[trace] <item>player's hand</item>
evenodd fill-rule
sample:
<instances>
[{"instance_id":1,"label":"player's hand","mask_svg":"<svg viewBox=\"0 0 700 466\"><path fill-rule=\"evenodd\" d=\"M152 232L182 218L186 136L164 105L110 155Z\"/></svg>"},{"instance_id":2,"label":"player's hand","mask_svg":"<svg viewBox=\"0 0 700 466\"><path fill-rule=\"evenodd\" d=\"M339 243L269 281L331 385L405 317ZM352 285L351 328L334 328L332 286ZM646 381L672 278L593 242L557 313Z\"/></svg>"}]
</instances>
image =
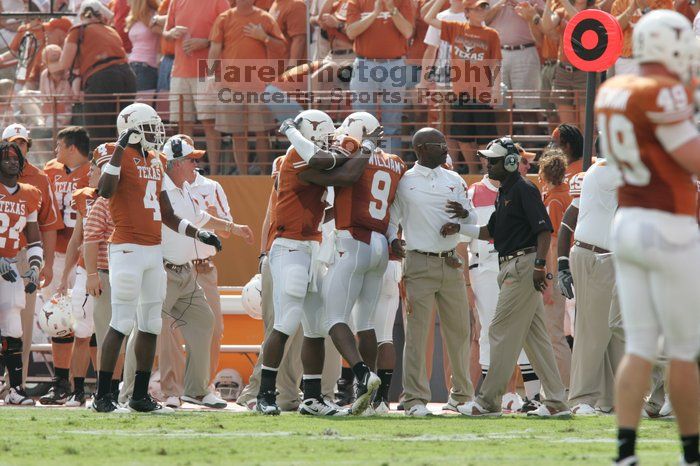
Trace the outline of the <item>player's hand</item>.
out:
<instances>
[{"instance_id":1,"label":"player's hand","mask_svg":"<svg viewBox=\"0 0 700 466\"><path fill-rule=\"evenodd\" d=\"M86 292L90 295L94 297L99 297L102 292L101 282L97 273L88 274L86 284Z\"/></svg>"},{"instance_id":2,"label":"player's hand","mask_svg":"<svg viewBox=\"0 0 700 466\"><path fill-rule=\"evenodd\" d=\"M281 135L285 135L286 137L287 130L288 132L291 128L298 129L296 122L293 119L289 118L283 121L278 131Z\"/></svg>"},{"instance_id":3,"label":"player's hand","mask_svg":"<svg viewBox=\"0 0 700 466\"><path fill-rule=\"evenodd\" d=\"M446 223L441 227L440 232L441 236L445 237L453 235L459 232L460 230L460 225L457 223Z\"/></svg>"},{"instance_id":4,"label":"player's hand","mask_svg":"<svg viewBox=\"0 0 700 466\"><path fill-rule=\"evenodd\" d=\"M371 132L370 133L366 133L363 127L363 142L362 140L363 146L365 141L369 141L375 147L373 148L379 147L382 140L384 136L384 128L380 125Z\"/></svg>"},{"instance_id":5,"label":"player's hand","mask_svg":"<svg viewBox=\"0 0 700 466\"><path fill-rule=\"evenodd\" d=\"M67 279L67 277L62 277L58 286L55 293L59 295L66 295L68 290Z\"/></svg>"},{"instance_id":6,"label":"player's hand","mask_svg":"<svg viewBox=\"0 0 700 466\"><path fill-rule=\"evenodd\" d=\"M20 276L28 280L28 282L25 287L25 292L30 294L34 292L39 287L40 283L40 270L37 266L33 266L28 269L29 270Z\"/></svg>"},{"instance_id":7,"label":"player's hand","mask_svg":"<svg viewBox=\"0 0 700 466\"><path fill-rule=\"evenodd\" d=\"M196 234L196 239L205 244L210 245L215 247L217 251L222 251L222 244L219 238L215 234L205 230L198 230Z\"/></svg>"},{"instance_id":8,"label":"player's hand","mask_svg":"<svg viewBox=\"0 0 700 466\"><path fill-rule=\"evenodd\" d=\"M140 134L140 131L134 128L130 128L125 130L119 135L118 142L118 146L119 146L123 149L124 149L128 146L130 137L133 134Z\"/></svg>"},{"instance_id":9,"label":"player's hand","mask_svg":"<svg viewBox=\"0 0 700 466\"><path fill-rule=\"evenodd\" d=\"M446 205L446 209L447 213L451 214L451 218L457 218L466 219L469 215L469 211L460 203L456 201L448 201Z\"/></svg>"},{"instance_id":10,"label":"player's hand","mask_svg":"<svg viewBox=\"0 0 700 466\"><path fill-rule=\"evenodd\" d=\"M53 264L48 264L44 263L44 265L40 273L40 281L43 287L47 287L52 282L53 278Z\"/></svg>"},{"instance_id":11,"label":"player's hand","mask_svg":"<svg viewBox=\"0 0 700 466\"><path fill-rule=\"evenodd\" d=\"M533 282L535 289L539 292L543 292L547 289L546 276L546 271L542 269L535 269L533 273Z\"/></svg>"},{"instance_id":12,"label":"player's hand","mask_svg":"<svg viewBox=\"0 0 700 466\"><path fill-rule=\"evenodd\" d=\"M244 225L234 224L234 228L233 233L237 236L242 237L246 244L252 245L254 240L254 236L252 230L248 225Z\"/></svg>"},{"instance_id":13,"label":"player's hand","mask_svg":"<svg viewBox=\"0 0 700 466\"><path fill-rule=\"evenodd\" d=\"M392 241L391 245L391 249L392 253L399 257L404 258L405 258L406 254L404 246L405 246L405 241L397 238Z\"/></svg>"},{"instance_id":14,"label":"player's hand","mask_svg":"<svg viewBox=\"0 0 700 466\"><path fill-rule=\"evenodd\" d=\"M6 258L0 256L0 276L6 281L12 283L16 282L18 278L17 274L12 266L12 263Z\"/></svg>"}]
</instances>

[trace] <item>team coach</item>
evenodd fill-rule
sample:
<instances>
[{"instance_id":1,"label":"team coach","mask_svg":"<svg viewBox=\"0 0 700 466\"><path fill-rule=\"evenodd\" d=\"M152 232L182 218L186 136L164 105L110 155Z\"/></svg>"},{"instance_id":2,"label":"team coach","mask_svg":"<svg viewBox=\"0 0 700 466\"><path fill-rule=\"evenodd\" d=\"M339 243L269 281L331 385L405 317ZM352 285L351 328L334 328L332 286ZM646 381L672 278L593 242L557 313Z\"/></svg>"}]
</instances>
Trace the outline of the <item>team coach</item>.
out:
<instances>
[{"instance_id":1,"label":"team coach","mask_svg":"<svg viewBox=\"0 0 700 466\"><path fill-rule=\"evenodd\" d=\"M500 182L496 208L487 225L463 225L460 231L465 235L483 240L494 240L494 246L499 256L498 282L500 290L495 314L489 329L490 355L490 367L476 399L457 408L461 413L470 416L500 416L502 398L515 367L519 353L523 348L541 381L545 396L544 404L527 415L545 417L570 415L565 400L565 389L562 383L545 323L542 293L546 288L546 258L552 231L552 225L537 187L518 173L520 155L512 140L507 137L493 140L479 155L487 159L489 177ZM465 208L457 202L450 202L450 209L459 217ZM443 231L451 234L457 230L451 224L445 224Z\"/></svg>"}]
</instances>

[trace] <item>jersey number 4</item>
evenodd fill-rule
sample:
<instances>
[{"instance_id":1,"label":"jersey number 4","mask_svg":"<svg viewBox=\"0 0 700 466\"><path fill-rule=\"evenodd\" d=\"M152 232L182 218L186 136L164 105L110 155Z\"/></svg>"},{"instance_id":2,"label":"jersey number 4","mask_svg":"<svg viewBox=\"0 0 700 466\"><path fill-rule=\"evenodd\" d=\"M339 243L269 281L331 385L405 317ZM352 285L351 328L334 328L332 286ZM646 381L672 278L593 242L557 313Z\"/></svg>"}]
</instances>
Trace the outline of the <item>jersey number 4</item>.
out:
<instances>
[{"instance_id":1,"label":"jersey number 4","mask_svg":"<svg viewBox=\"0 0 700 466\"><path fill-rule=\"evenodd\" d=\"M646 165L642 162L638 145L632 122L622 114L613 114L609 117L601 112L598 116L597 124L601 132L601 148L603 152L611 161L617 165L621 172L625 183L635 186L647 186L651 179L651 174Z\"/></svg>"},{"instance_id":2,"label":"jersey number 4","mask_svg":"<svg viewBox=\"0 0 700 466\"><path fill-rule=\"evenodd\" d=\"M0 248L9 247L10 250L19 249L19 242L20 232L26 227L26 217L20 217L14 226L10 224L11 220L7 213L0 213ZM8 241L15 241L14 246L10 245L8 247Z\"/></svg>"},{"instance_id":3,"label":"jersey number 4","mask_svg":"<svg viewBox=\"0 0 700 466\"><path fill-rule=\"evenodd\" d=\"M158 194L157 191L157 183L153 180L149 180L147 183L145 193L143 200L144 208L153 210L153 220L161 222L161 214Z\"/></svg>"},{"instance_id":4,"label":"jersey number 4","mask_svg":"<svg viewBox=\"0 0 700 466\"><path fill-rule=\"evenodd\" d=\"M391 189L391 178L390 174L384 171L377 171L373 176L371 188L371 193L374 199L369 204L369 210L370 216L374 219L381 221L385 219L389 205L389 197Z\"/></svg>"}]
</instances>

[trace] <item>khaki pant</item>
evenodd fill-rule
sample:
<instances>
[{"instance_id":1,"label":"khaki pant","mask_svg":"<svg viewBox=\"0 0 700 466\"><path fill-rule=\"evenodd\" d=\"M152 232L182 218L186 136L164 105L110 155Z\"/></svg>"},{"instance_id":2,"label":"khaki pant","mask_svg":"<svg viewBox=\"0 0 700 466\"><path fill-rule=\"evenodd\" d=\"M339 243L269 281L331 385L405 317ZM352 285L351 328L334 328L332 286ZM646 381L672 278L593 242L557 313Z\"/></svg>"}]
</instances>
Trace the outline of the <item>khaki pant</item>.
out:
<instances>
[{"instance_id":1,"label":"khaki pant","mask_svg":"<svg viewBox=\"0 0 700 466\"><path fill-rule=\"evenodd\" d=\"M620 360L624 354L624 336L613 332L610 327L611 321L619 320L619 303L614 295L615 283L615 273L611 254L602 255L574 245L570 255L572 273L576 294L576 314L571 383L569 401L572 406L583 403L593 406L613 406L614 375Z\"/></svg>"},{"instance_id":2,"label":"khaki pant","mask_svg":"<svg viewBox=\"0 0 700 466\"><path fill-rule=\"evenodd\" d=\"M190 268L185 268L179 273L167 268L167 289L162 311L163 322L158 347L158 362L161 379L161 391L165 397L186 395L194 397L207 395L210 375L209 366L212 329L214 325L214 317L201 288L196 281L194 271ZM129 338L124 371L124 386L120 394L120 401L128 399L133 392L133 388L136 365L136 359L133 349L136 327ZM187 357L182 365L181 346L183 339L186 346Z\"/></svg>"},{"instance_id":3,"label":"khaki pant","mask_svg":"<svg viewBox=\"0 0 700 466\"><path fill-rule=\"evenodd\" d=\"M474 392L469 376L470 346L470 316L466 293L466 286L462 268L455 269L447 265L443 259L409 251L405 260L404 278L407 295L406 331L403 362L404 407L408 409L417 404L425 404L431 401L431 394L426 364L426 351L429 333L434 331L434 326L431 326L433 309L437 303L443 337L446 345L452 371L450 396L459 402L465 402L472 399Z\"/></svg>"},{"instance_id":4,"label":"khaki pant","mask_svg":"<svg viewBox=\"0 0 700 466\"><path fill-rule=\"evenodd\" d=\"M301 355L301 347L303 339L303 333L300 326L296 333L288 339L284 356L278 369L277 380L277 389L279 393L277 400L279 408L286 411L297 409L300 401L299 388L302 374ZM272 276L269 265L269 259L265 258L262 265L262 310L264 329L264 339L266 340L273 329L274 322L273 289ZM239 397L237 403L244 405L256 399L260 386L260 382L262 359L262 351L258 357L256 365L247 385Z\"/></svg>"},{"instance_id":5,"label":"khaki pant","mask_svg":"<svg viewBox=\"0 0 700 466\"><path fill-rule=\"evenodd\" d=\"M565 389L561 381L544 319L544 309L542 295L535 290L532 278L534 267L535 254L531 253L514 259L502 264L498 279L500 290L497 307L489 330L490 352L490 367L482 386L477 400L480 405L489 411L496 412L501 410L501 401L516 364L519 353L524 348L526 354L541 382L545 397L544 403L549 407L558 410L566 409L565 398Z\"/></svg>"},{"instance_id":6,"label":"khaki pant","mask_svg":"<svg viewBox=\"0 0 700 466\"><path fill-rule=\"evenodd\" d=\"M195 274L197 282L200 286L213 313L214 319L214 326L211 340L210 357L210 383L214 379L218 370L221 342L223 336L224 326L224 322L221 307L221 301L218 289L218 270L212 261L195 266Z\"/></svg>"},{"instance_id":7,"label":"khaki pant","mask_svg":"<svg viewBox=\"0 0 700 466\"><path fill-rule=\"evenodd\" d=\"M548 285L553 287L552 294L553 303L544 305L545 322L551 341L561 379L564 386L568 388L570 381L572 351L566 339L565 330L566 301L560 290L556 281L553 281ZM556 270L553 274L556 275Z\"/></svg>"}]
</instances>

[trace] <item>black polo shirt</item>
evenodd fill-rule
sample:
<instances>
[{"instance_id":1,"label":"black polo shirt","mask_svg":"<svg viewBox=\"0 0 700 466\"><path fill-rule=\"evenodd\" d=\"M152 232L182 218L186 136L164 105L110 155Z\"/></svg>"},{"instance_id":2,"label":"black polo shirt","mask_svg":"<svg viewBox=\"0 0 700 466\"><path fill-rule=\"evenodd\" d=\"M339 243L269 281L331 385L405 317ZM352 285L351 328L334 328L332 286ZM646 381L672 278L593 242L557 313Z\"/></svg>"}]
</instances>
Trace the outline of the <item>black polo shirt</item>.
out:
<instances>
[{"instance_id":1,"label":"black polo shirt","mask_svg":"<svg viewBox=\"0 0 700 466\"><path fill-rule=\"evenodd\" d=\"M537 235L543 231L553 231L550 219L538 188L532 182L521 176L512 176L499 187L499 192L496 202L496 209L490 218L487 227L490 234L494 241L494 246L500 256L507 256L517 251L528 247L537 246Z\"/></svg>"}]
</instances>

